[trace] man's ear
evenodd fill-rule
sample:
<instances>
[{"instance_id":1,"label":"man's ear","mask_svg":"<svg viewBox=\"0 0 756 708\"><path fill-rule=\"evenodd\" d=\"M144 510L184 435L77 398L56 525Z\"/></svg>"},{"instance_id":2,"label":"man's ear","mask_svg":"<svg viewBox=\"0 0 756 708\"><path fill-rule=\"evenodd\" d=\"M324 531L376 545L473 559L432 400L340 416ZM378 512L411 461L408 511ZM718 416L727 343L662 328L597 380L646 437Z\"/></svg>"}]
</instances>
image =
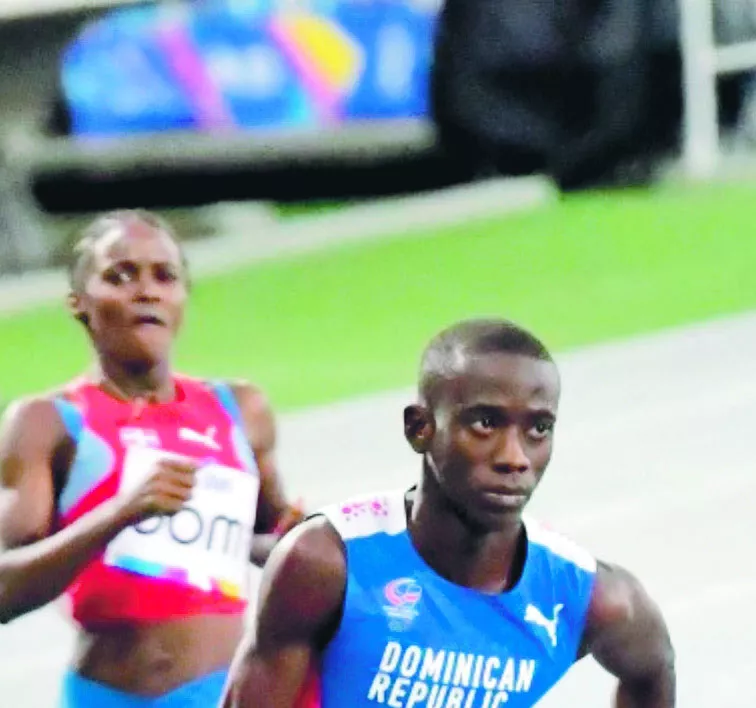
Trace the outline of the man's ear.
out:
<instances>
[{"instance_id":1,"label":"man's ear","mask_svg":"<svg viewBox=\"0 0 756 708\"><path fill-rule=\"evenodd\" d=\"M428 451L436 429L434 417L432 413L426 406L419 404L413 404L405 408L404 413L404 429L405 437L414 451L420 454L424 454Z\"/></svg>"}]
</instances>

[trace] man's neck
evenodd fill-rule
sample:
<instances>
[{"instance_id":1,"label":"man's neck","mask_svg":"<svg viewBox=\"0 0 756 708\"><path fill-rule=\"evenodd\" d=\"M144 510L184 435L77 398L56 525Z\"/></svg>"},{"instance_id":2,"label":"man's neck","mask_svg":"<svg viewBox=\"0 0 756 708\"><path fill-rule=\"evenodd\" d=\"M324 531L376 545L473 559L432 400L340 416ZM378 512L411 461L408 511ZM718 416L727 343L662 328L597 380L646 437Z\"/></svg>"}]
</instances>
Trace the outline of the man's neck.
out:
<instances>
[{"instance_id":1,"label":"man's neck","mask_svg":"<svg viewBox=\"0 0 756 708\"><path fill-rule=\"evenodd\" d=\"M417 551L433 570L451 582L487 593L498 593L512 588L518 582L525 561L524 528L520 515L512 515L511 521L492 531L474 527L440 497L439 491L426 484L420 484L408 508L408 530Z\"/></svg>"}]
</instances>

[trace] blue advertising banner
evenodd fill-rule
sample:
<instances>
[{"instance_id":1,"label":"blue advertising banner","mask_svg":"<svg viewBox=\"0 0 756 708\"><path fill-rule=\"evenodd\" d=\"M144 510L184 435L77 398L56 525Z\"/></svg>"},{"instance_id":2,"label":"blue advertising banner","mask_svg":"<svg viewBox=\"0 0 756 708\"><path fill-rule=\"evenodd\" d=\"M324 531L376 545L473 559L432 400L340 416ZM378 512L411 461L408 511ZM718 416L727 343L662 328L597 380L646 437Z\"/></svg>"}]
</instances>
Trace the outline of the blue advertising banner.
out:
<instances>
[{"instance_id":1,"label":"blue advertising banner","mask_svg":"<svg viewBox=\"0 0 756 708\"><path fill-rule=\"evenodd\" d=\"M178 6L119 9L86 26L65 52L62 64L62 87L75 136L113 136L174 130L211 132L248 129L317 128L347 121L419 117L427 114L428 79L438 5L431 0L315 0L306 3L281 0L208 0Z\"/></svg>"}]
</instances>

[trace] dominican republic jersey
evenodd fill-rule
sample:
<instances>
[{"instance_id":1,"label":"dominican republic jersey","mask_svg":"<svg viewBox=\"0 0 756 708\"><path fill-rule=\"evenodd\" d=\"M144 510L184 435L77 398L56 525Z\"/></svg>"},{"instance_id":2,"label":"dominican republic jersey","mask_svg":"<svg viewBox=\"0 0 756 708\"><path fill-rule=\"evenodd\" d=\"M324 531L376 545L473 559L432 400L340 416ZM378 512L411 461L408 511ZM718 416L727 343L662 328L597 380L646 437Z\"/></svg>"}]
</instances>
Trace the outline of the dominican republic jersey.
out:
<instances>
[{"instance_id":1,"label":"dominican republic jersey","mask_svg":"<svg viewBox=\"0 0 756 708\"><path fill-rule=\"evenodd\" d=\"M254 456L246 440L241 415L231 389L224 383L211 384L185 377L175 377L176 396L174 401L148 405L138 410L132 402L119 401L87 381L74 382L54 402L77 450L57 503L58 527L68 526L112 497L131 494L154 472L156 462L177 455L192 457L200 464L190 500L173 516L154 516L121 531L79 575L67 591L74 618L84 626L116 622L151 622L204 613L243 613L246 606L249 559L259 493L259 475Z\"/></svg>"},{"instance_id":2,"label":"dominican republic jersey","mask_svg":"<svg viewBox=\"0 0 756 708\"><path fill-rule=\"evenodd\" d=\"M323 511L345 542L347 565L347 583L341 625L321 656L320 685L322 708L366 708L381 705L396 708L519 708L531 707L556 683L576 660L596 571L595 559L570 541L526 518L527 554L521 578L513 589L497 594L487 594L449 582L432 570L415 550L406 523L405 492L401 491L356 499Z\"/></svg>"}]
</instances>

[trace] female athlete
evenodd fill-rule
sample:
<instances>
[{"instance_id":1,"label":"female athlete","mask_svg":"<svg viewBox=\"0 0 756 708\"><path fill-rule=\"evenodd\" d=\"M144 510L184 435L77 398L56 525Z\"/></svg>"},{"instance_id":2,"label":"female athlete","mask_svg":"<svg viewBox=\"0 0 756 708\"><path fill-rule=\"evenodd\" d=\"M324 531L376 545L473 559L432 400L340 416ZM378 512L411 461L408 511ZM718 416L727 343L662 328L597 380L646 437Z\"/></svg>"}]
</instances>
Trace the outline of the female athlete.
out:
<instances>
[{"instance_id":1,"label":"female athlete","mask_svg":"<svg viewBox=\"0 0 756 708\"><path fill-rule=\"evenodd\" d=\"M7 622L65 595L78 628L76 651L63 683L60 708L179 708L216 705L221 695L226 673L242 633L253 538L266 547L301 519L301 512L285 500L274 464L274 420L262 392L248 384L204 381L173 373L171 349L181 324L189 288L185 259L175 235L166 223L147 212L127 211L100 216L86 231L75 249L70 271L70 310L89 335L95 364L87 374L52 393L17 401L6 411L0 432L0 621Z\"/></svg>"}]
</instances>

